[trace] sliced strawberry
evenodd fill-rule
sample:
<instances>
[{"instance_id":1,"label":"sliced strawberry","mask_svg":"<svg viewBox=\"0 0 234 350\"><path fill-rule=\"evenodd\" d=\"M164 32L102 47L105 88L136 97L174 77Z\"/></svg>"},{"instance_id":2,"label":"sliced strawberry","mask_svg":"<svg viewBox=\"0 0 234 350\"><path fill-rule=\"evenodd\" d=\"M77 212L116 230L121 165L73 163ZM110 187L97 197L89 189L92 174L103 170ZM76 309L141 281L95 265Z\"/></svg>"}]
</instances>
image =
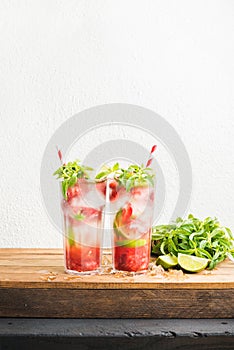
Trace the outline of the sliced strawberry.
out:
<instances>
[{"instance_id":1,"label":"sliced strawberry","mask_svg":"<svg viewBox=\"0 0 234 350\"><path fill-rule=\"evenodd\" d=\"M111 202L116 200L118 198L119 194L117 190L117 188L118 184L116 180L111 180L109 184L110 191L109 194L110 198L109 199ZM106 194L106 186L107 182L105 181L103 181L96 184L97 191L98 190L105 198Z\"/></svg>"},{"instance_id":2,"label":"sliced strawberry","mask_svg":"<svg viewBox=\"0 0 234 350\"><path fill-rule=\"evenodd\" d=\"M115 201L119 196L119 192L118 194L117 188L118 184L116 180L112 180L109 185L110 189L110 201Z\"/></svg>"},{"instance_id":3,"label":"sliced strawberry","mask_svg":"<svg viewBox=\"0 0 234 350\"><path fill-rule=\"evenodd\" d=\"M86 217L88 217L94 215L99 215L99 212L101 212L97 209L90 207L81 207L80 209L80 213L84 215Z\"/></svg>"},{"instance_id":4,"label":"sliced strawberry","mask_svg":"<svg viewBox=\"0 0 234 350\"><path fill-rule=\"evenodd\" d=\"M119 194L116 190L112 190L110 197L110 201L112 201L112 202L116 200L117 200L118 196L119 198Z\"/></svg>"},{"instance_id":5,"label":"sliced strawberry","mask_svg":"<svg viewBox=\"0 0 234 350\"><path fill-rule=\"evenodd\" d=\"M73 186L68 188L67 193L67 201L70 201L72 198L77 197L80 195L80 189L78 184L76 184Z\"/></svg>"},{"instance_id":6,"label":"sliced strawberry","mask_svg":"<svg viewBox=\"0 0 234 350\"><path fill-rule=\"evenodd\" d=\"M128 203L122 210L122 222L123 224L128 223L131 217L132 213L132 211L133 211L130 203Z\"/></svg>"},{"instance_id":7,"label":"sliced strawberry","mask_svg":"<svg viewBox=\"0 0 234 350\"><path fill-rule=\"evenodd\" d=\"M115 190L116 190L117 186L117 182L114 180L112 181L111 181L109 185L110 189Z\"/></svg>"}]
</instances>

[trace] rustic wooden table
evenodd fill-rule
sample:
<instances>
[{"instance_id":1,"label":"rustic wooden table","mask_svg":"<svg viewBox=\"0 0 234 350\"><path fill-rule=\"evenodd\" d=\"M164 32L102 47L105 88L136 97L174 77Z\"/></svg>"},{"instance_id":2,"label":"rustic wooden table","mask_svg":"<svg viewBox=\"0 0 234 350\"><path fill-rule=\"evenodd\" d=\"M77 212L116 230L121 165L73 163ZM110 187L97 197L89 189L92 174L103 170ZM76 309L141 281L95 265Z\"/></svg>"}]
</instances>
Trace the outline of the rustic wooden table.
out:
<instances>
[{"instance_id":1,"label":"rustic wooden table","mask_svg":"<svg viewBox=\"0 0 234 350\"><path fill-rule=\"evenodd\" d=\"M0 318L0 349L54 349L58 350L67 348L72 349L136 349L214 349L234 349L234 264L228 261L223 262L217 269L210 273L206 271L198 274L163 273L160 269L151 274L136 276L106 275L71 277L63 272L63 254L61 250L55 249L0 249Z\"/></svg>"},{"instance_id":2,"label":"rustic wooden table","mask_svg":"<svg viewBox=\"0 0 234 350\"><path fill-rule=\"evenodd\" d=\"M56 249L0 249L0 317L37 317L60 318L234 318L234 264L228 260L219 265L213 272L206 271L196 274L165 273L161 271L153 271L153 275L124 276L107 274L77 277L69 276L63 272L63 255L62 250Z\"/></svg>"}]
</instances>

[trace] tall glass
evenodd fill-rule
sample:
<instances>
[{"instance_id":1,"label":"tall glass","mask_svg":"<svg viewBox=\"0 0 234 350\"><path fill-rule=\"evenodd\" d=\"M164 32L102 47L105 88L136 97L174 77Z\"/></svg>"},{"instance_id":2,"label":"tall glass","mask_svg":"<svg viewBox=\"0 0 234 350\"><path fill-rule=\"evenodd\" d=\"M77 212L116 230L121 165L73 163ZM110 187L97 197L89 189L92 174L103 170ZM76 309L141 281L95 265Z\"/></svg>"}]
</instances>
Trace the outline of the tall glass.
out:
<instances>
[{"instance_id":1,"label":"tall glass","mask_svg":"<svg viewBox=\"0 0 234 350\"><path fill-rule=\"evenodd\" d=\"M151 246L151 232L154 208L154 187L149 185L133 186L128 193L122 186L117 187L117 192L119 193L119 197L114 205L119 207L114 217L113 224L113 253L114 269L118 271L125 271L138 273L142 273L147 271L149 265Z\"/></svg>"},{"instance_id":2,"label":"tall glass","mask_svg":"<svg viewBox=\"0 0 234 350\"><path fill-rule=\"evenodd\" d=\"M68 199L62 201L62 208L64 220L64 244L65 266L65 272L72 274L93 274L99 272L101 265L102 227L104 202L101 197L97 194L96 183L93 181L82 179L78 179L75 185L68 189L69 193Z\"/></svg>"}]
</instances>

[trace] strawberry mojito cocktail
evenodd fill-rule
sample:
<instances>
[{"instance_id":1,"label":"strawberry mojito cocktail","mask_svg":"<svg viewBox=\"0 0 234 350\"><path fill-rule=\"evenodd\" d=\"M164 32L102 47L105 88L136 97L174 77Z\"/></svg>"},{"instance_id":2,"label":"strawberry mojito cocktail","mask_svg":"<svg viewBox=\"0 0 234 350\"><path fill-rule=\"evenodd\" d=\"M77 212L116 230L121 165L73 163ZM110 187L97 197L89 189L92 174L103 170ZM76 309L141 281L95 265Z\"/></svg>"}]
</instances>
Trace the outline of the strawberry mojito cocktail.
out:
<instances>
[{"instance_id":1,"label":"strawberry mojito cocktail","mask_svg":"<svg viewBox=\"0 0 234 350\"><path fill-rule=\"evenodd\" d=\"M150 256L151 240L151 230L153 218L154 204L154 176L152 169L136 165L131 165L126 169L120 168L118 162L111 168L106 167L105 171L101 171L95 178L100 181L99 188L105 195L109 184L109 198L111 211L114 213L113 224L113 253L114 269L122 271L136 272L140 273L145 272L148 268Z\"/></svg>"},{"instance_id":2,"label":"strawberry mojito cocktail","mask_svg":"<svg viewBox=\"0 0 234 350\"><path fill-rule=\"evenodd\" d=\"M147 186L132 187L129 193L129 198L121 209L116 214L113 226L114 228L114 265L116 270L120 270L134 272L145 272L148 268L150 255L151 241L151 232L152 220L154 205L154 191L153 187Z\"/></svg>"},{"instance_id":3,"label":"strawberry mojito cocktail","mask_svg":"<svg viewBox=\"0 0 234 350\"><path fill-rule=\"evenodd\" d=\"M104 203L97 194L95 182L90 180L89 173L92 169L81 165L79 161L75 161L63 165L53 174L62 179L61 185L63 198L62 203L62 208L64 219L64 241L65 263L65 271L72 274L86 274L98 272L100 268L101 264L102 225L102 214Z\"/></svg>"}]
</instances>

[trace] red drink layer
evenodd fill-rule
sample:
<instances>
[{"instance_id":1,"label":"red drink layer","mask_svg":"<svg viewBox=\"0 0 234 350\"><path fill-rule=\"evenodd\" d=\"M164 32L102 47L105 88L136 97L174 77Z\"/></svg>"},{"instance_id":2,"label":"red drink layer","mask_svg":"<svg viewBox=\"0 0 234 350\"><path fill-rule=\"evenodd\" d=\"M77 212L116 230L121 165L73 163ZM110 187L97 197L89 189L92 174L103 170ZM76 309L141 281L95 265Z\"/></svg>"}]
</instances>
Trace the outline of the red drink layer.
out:
<instances>
[{"instance_id":1,"label":"red drink layer","mask_svg":"<svg viewBox=\"0 0 234 350\"><path fill-rule=\"evenodd\" d=\"M144 246L132 248L124 246L115 246L114 251L114 258L115 268L118 270L128 271L131 272L136 272L143 271L148 269L149 259L149 246L148 242Z\"/></svg>"},{"instance_id":2,"label":"red drink layer","mask_svg":"<svg viewBox=\"0 0 234 350\"><path fill-rule=\"evenodd\" d=\"M93 271L98 269L100 266L100 247L93 247L80 245L76 244L71 246L67 240L66 245L66 268L69 270L73 270L79 272Z\"/></svg>"}]
</instances>

